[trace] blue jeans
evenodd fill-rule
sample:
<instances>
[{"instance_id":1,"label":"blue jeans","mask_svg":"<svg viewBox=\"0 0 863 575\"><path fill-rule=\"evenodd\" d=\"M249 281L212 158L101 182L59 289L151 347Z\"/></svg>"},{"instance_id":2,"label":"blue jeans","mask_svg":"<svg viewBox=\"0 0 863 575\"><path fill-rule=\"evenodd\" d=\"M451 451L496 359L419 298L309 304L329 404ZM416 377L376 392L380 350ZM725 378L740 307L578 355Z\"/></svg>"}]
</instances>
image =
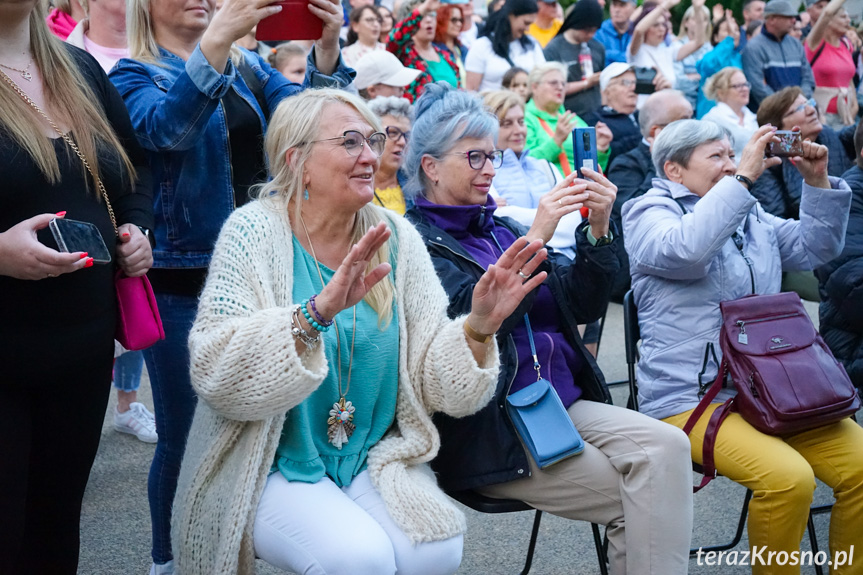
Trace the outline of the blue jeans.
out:
<instances>
[{"instance_id":1,"label":"blue jeans","mask_svg":"<svg viewBox=\"0 0 863 575\"><path fill-rule=\"evenodd\" d=\"M129 351L119 356L114 362L113 383L114 387L118 390L128 392L137 391L140 385L140 381L143 369L144 361L143 353L140 351Z\"/></svg>"},{"instance_id":2,"label":"blue jeans","mask_svg":"<svg viewBox=\"0 0 863 575\"><path fill-rule=\"evenodd\" d=\"M180 467L188 434L198 398L191 387L189 371L188 337L197 309L197 297L156 293L156 299L167 338L144 351L145 358L152 389L158 441L148 479L148 493L151 516L153 545L152 558L155 563L162 564L172 559L170 523L173 500L176 490Z\"/></svg>"}]
</instances>

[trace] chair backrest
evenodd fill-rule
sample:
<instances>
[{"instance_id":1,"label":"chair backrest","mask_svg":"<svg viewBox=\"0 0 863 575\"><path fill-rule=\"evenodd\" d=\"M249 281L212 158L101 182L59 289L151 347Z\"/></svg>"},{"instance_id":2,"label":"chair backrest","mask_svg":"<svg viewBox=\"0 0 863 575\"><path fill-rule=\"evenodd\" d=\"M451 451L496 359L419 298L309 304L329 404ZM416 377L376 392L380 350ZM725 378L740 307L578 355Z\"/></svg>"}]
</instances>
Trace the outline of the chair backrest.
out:
<instances>
[{"instance_id":1,"label":"chair backrest","mask_svg":"<svg viewBox=\"0 0 863 575\"><path fill-rule=\"evenodd\" d=\"M625 348L630 396L627 405L628 409L638 410L638 393L636 377L636 365L639 359L638 344L641 337L633 291L629 290L625 295L623 301L623 314L625 342Z\"/></svg>"}]
</instances>

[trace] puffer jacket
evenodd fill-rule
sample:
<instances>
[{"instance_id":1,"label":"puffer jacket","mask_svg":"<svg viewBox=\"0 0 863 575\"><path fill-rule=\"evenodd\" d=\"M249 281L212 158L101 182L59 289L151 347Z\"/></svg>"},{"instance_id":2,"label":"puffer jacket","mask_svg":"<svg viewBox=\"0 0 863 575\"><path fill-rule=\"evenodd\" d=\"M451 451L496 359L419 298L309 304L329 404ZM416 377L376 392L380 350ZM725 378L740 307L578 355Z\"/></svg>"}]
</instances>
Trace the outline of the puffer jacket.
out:
<instances>
[{"instance_id":1,"label":"puffer jacket","mask_svg":"<svg viewBox=\"0 0 863 575\"><path fill-rule=\"evenodd\" d=\"M830 178L831 189L818 189L803 183L799 220L785 220L765 212L743 185L730 177L724 177L702 199L680 184L657 178L648 193L625 204L623 210L625 247L630 258L632 282L642 338L641 358L637 367L640 411L659 419L693 409L698 403L698 374L701 370L707 344L713 343L718 356L721 319L719 303L752 294L771 294L780 292L782 271L810 270L829 262L842 251L852 193L841 178ZM718 365L708 359L704 376L705 383L715 379ZM736 392L731 388L721 391L715 401L724 402ZM743 237L742 254L731 238L738 230Z\"/></svg>"},{"instance_id":2,"label":"puffer jacket","mask_svg":"<svg viewBox=\"0 0 863 575\"><path fill-rule=\"evenodd\" d=\"M863 390L863 171L855 165L842 176L853 192L844 248L839 257L816 270L821 298L821 304L819 310L821 334L837 359L842 362L855 386Z\"/></svg>"}]
</instances>

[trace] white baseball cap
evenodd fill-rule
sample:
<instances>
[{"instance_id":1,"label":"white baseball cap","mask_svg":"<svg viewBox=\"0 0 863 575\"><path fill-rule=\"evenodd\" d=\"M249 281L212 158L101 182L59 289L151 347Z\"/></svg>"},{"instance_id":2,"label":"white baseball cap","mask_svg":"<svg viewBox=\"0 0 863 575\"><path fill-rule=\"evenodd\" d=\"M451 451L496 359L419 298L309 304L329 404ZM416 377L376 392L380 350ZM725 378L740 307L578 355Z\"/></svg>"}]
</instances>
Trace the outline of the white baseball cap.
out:
<instances>
[{"instance_id":1,"label":"white baseball cap","mask_svg":"<svg viewBox=\"0 0 863 575\"><path fill-rule=\"evenodd\" d=\"M412 83L421 73L421 71L403 66L396 56L385 50L374 50L361 57L354 66L357 73L354 82L357 89L364 89L376 84L383 84L396 87L405 87Z\"/></svg>"},{"instance_id":2,"label":"white baseball cap","mask_svg":"<svg viewBox=\"0 0 863 575\"><path fill-rule=\"evenodd\" d=\"M634 69L634 66L630 64L619 62L614 62L610 64L601 72L599 81L600 85L600 91L605 91L605 90L612 79L618 77L626 72Z\"/></svg>"}]
</instances>

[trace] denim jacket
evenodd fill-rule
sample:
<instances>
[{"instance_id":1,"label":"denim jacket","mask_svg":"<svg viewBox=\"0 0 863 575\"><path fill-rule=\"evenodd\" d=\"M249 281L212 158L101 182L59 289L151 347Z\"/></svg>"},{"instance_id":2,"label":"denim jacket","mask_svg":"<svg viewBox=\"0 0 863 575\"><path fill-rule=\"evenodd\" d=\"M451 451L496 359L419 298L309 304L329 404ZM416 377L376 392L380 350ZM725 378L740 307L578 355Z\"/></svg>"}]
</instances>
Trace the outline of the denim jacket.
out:
<instances>
[{"instance_id":1,"label":"denim jacket","mask_svg":"<svg viewBox=\"0 0 863 575\"><path fill-rule=\"evenodd\" d=\"M230 146L226 117L220 99L232 88L258 113L262 127L262 133L266 133L267 114L261 110L254 95L229 59L223 75L211 66L198 46L187 61L161 48L159 63L148 63L127 59L120 60L109 75L125 102L140 144L148 151L153 175L156 248L153 255L155 268L199 268L208 266L217 236L224 222L235 207L231 178ZM275 110L281 100L308 87L346 87L356 74L341 61L332 77L317 71L313 50L310 54L306 77L302 85L290 82L256 54L243 50L243 54L262 87L270 111Z\"/></svg>"}]
</instances>

